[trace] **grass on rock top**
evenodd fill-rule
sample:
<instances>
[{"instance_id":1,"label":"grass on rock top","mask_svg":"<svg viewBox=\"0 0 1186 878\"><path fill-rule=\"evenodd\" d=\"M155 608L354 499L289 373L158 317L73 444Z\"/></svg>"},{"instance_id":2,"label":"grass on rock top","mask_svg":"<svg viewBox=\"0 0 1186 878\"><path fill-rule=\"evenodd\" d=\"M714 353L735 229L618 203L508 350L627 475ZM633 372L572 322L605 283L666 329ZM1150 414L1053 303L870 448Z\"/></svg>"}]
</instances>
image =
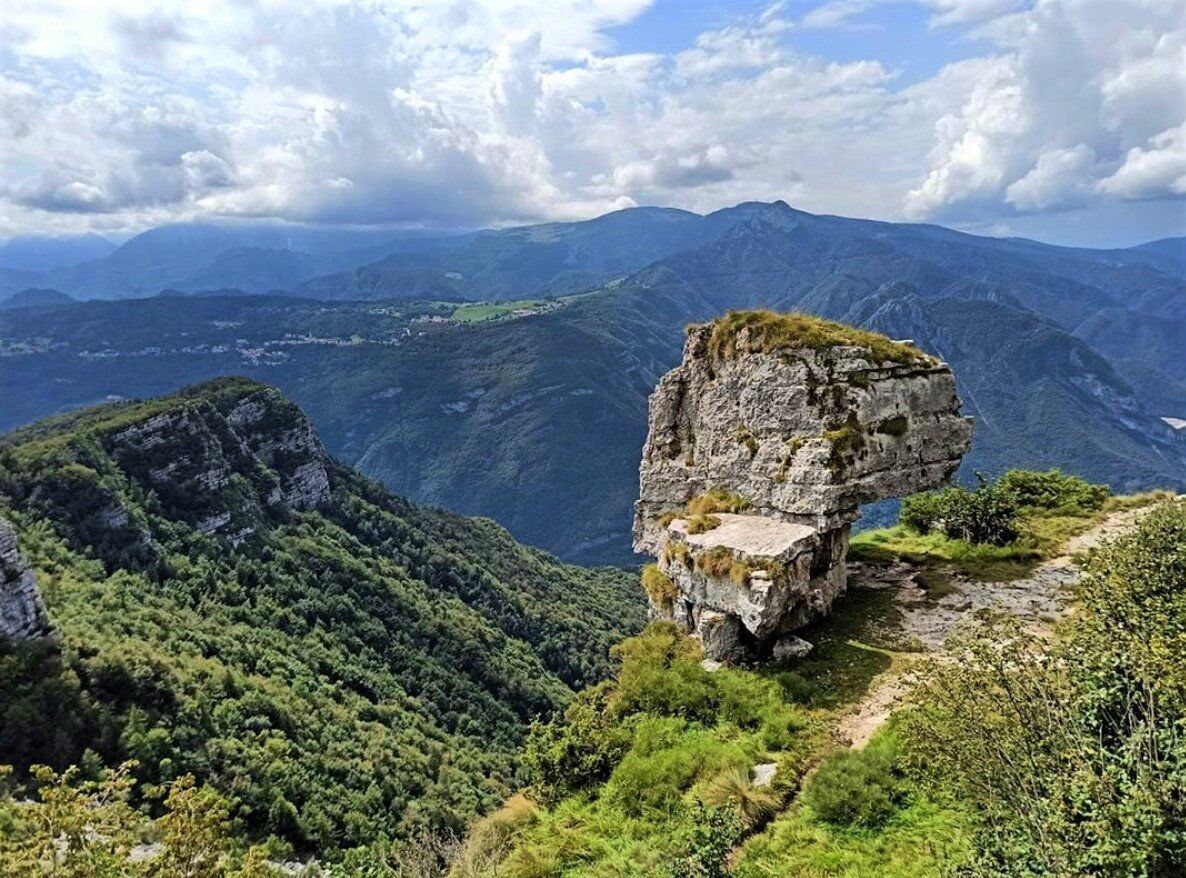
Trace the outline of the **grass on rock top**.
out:
<instances>
[{"instance_id":1,"label":"grass on rock top","mask_svg":"<svg viewBox=\"0 0 1186 878\"><path fill-rule=\"evenodd\" d=\"M776 353L781 351L801 349L821 350L845 346L864 348L872 360L917 365L929 365L935 362L933 358L911 345L892 340L881 334L859 329L840 323L800 313L782 314L767 310L731 311L713 322L709 346L710 356L715 360L727 360L746 353Z\"/></svg>"}]
</instances>

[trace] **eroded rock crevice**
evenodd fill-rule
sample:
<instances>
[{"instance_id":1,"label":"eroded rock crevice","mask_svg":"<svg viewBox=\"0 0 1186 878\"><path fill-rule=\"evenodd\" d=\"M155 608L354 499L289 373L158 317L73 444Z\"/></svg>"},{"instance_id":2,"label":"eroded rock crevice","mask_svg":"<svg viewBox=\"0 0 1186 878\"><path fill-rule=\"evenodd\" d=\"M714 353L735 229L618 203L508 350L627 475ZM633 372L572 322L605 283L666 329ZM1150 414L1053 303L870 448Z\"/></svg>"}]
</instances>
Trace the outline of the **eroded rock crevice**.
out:
<instances>
[{"instance_id":1,"label":"eroded rock crevice","mask_svg":"<svg viewBox=\"0 0 1186 878\"><path fill-rule=\"evenodd\" d=\"M806 644L792 633L827 612L846 585L846 559L851 525L863 504L934 488L950 478L971 444L971 422L961 414L952 373L946 364L907 345L812 318L734 314L710 324L690 326L682 364L662 377L649 403L649 431L642 462L634 526L634 549L658 558L649 593L652 617L675 622L701 639L708 659L749 660L801 654Z\"/></svg>"}]
</instances>

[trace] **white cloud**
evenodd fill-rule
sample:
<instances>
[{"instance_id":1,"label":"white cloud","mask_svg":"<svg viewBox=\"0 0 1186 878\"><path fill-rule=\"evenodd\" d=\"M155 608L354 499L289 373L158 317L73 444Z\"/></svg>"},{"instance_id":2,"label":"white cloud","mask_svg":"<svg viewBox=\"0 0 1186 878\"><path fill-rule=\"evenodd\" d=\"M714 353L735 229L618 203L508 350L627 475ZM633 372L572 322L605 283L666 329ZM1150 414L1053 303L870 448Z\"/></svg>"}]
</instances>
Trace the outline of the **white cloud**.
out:
<instances>
[{"instance_id":1,"label":"white cloud","mask_svg":"<svg viewBox=\"0 0 1186 878\"><path fill-rule=\"evenodd\" d=\"M1178 127L1167 130L1151 138L1147 147L1134 147L1128 151L1121 166L1112 175L1101 182L1099 187L1106 193L1126 198L1155 198L1167 195L1186 195L1186 123Z\"/></svg>"},{"instance_id":2,"label":"white cloud","mask_svg":"<svg viewBox=\"0 0 1186 878\"><path fill-rule=\"evenodd\" d=\"M916 0L931 16L936 40L978 35L991 51L946 66L926 80L898 88L898 71L874 58L838 62L793 52L791 37L802 29L855 23L877 0L832 0L805 11L800 2L780 4L706 29L681 52L617 54L609 29L636 20L651 0L306 0L207 0L199 7L146 0L9 0L0 6L0 231L137 227L179 218L237 216L328 222L478 224L586 216L635 203L660 203L707 211L745 199L789 198L806 209L891 218L905 215L987 225L1016 214L1124 198L1182 195L1186 0L1038 0L1019 12L1015 0Z\"/></svg>"},{"instance_id":3,"label":"white cloud","mask_svg":"<svg viewBox=\"0 0 1186 878\"><path fill-rule=\"evenodd\" d=\"M1028 0L923 0L925 6L933 10L932 23L936 25L950 25L984 21L1013 11L1028 4Z\"/></svg>"},{"instance_id":4,"label":"white cloud","mask_svg":"<svg viewBox=\"0 0 1186 878\"><path fill-rule=\"evenodd\" d=\"M1011 207L1021 212L1065 207L1100 198L1161 198L1181 195L1183 149L1180 125L1186 120L1186 0L1039 0L1031 10L1009 16L988 33L998 40L999 51L991 75L975 86L959 109L938 119L928 173L905 199L909 216L957 220Z\"/></svg>"},{"instance_id":5,"label":"white cloud","mask_svg":"<svg viewBox=\"0 0 1186 878\"><path fill-rule=\"evenodd\" d=\"M832 0L805 12L799 22L800 26L808 28L828 29L838 27L847 23L852 19L876 5L879 0Z\"/></svg>"},{"instance_id":6,"label":"white cloud","mask_svg":"<svg viewBox=\"0 0 1186 878\"><path fill-rule=\"evenodd\" d=\"M1024 176L1008 186L1006 190L1006 201L1021 210L1036 210L1073 205L1090 196L1096 161L1094 150L1083 143L1070 148L1048 151L1041 154L1033 168Z\"/></svg>"}]
</instances>

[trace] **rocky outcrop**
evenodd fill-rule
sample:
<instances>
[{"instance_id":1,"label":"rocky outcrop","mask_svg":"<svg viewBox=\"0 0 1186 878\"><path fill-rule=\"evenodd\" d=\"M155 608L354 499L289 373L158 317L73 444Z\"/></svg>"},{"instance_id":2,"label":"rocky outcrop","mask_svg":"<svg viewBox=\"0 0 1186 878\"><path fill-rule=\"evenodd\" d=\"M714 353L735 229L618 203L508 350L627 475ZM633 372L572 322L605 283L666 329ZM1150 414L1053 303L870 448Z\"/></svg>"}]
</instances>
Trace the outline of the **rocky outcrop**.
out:
<instances>
[{"instance_id":1,"label":"rocky outcrop","mask_svg":"<svg viewBox=\"0 0 1186 878\"><path fill-rule=\"evenodd\" d=\"M87 546L112 565L134 558L143 567L160 561L160 546L143 510L150 508L155 515L238 545L289 511L314 509L331 501L330 459L302 411L273 388L243 379L217 379L150 402L118 404L81 414L70 442L35 443L30 447L46 449L43 460L32 457L18 479L20 500L52 510L63 534L74 545Z\"/></svg>"},{"instance_id":2,"label":"rocky outcrop","mask_svg":"<svg viewBox=\"0 0 1186 878\"><path fill-rule=\"evenodd\" d=\"M709 659L801 654L803 646L791 633L827 611L846 583L845 561L851 525L863 504L932 488L949 478L970 446L971 424L962 414L949 367L909 345L814 318L746 311L689 329L682 364L662 378L650 401L649 432L640 472L640 492L634 524L635 549L658 557L659 574L670 584L651 595L652 617L672 620L701 638Z\"/></svg>"},{"instance_id":3,"label":"rocky outcrop","mask_svg":"<svg viewBox=\"0 0 1186 878\"><path fill-rule=\"evenodd\" d=\"M0 518L0 638L29 639L48 633L50 626L43 601L32 572L19 548L16 532L6 519Z\"/></svg>"}]
</instances>

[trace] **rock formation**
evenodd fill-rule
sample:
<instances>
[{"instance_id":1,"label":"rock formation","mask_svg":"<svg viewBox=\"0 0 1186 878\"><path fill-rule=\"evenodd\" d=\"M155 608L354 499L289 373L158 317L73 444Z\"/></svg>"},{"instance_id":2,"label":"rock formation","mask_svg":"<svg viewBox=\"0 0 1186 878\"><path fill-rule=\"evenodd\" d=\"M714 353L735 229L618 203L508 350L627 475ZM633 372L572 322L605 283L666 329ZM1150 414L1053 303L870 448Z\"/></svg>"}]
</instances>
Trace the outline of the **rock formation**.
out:
<instances>
[{"instance_id":1,"label":"rock formation","mask_svg":"<svg viewBox=\"0 0 1186 878\"><path fill-rule=\"evenodd\" d=\"M159 518L178 522L237 546L292 510L309 510L331 502L330 459L303 412L274 389L242 378L210 381L146 404L120 403L76 415L70 441L40 440L36 425L26 435L14 434L27 451L21 462L21 500L35 508L52 509L61 533L73 547L85 546L110 565L120 565L133 558L145 568L161 560L160 535L151 531L141 511L149 498Z\"/></svg>"},{"instance_id":2,"label":"rock formation","mask_svg":"<svg viewBox=\"0 0 1186 878\"><path fill-rule=\"evenodd\" d=\"M6 519L0 518L0 637L16 639L26 639L39 636L48 632L49 625L44 604L33 573L19 549L17 536L14 529Z\"/></svg>"},{"instance_id":3,"label":"rock formation","mask_svg":"<svg viewBox=\"0 0 1186 878\"><path fill-rule=\"evenodd\" d=\"M652 617L674 621L701 638L707 658L717 660L802 654L807 644L790 634L827 611L845 587L850 524L859 516L860 505L935 487L949 478L970 446L971 420L961 416L952 373L945 364L907 344L808 316L735 311L713 323L689 327L682 364L664 376L649 401L649 432L640 471L640 493L634 523L634 549L659 557L646 579Z\"/></svg>"}]
</instances>

